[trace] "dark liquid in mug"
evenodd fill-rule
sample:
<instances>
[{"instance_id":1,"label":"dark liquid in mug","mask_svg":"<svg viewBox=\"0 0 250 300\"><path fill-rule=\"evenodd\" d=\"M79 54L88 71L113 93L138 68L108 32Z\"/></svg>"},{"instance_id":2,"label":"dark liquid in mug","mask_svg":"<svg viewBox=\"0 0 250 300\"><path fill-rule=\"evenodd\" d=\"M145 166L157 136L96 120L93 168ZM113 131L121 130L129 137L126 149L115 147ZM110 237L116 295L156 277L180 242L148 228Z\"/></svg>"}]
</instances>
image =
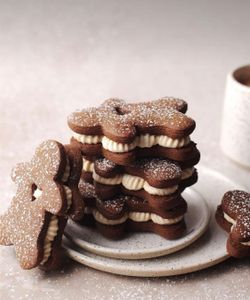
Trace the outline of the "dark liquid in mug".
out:
<instances>
[{"instance_id":1,"label":"dark liquid in mug","mask_svg":"<svg viewBox=\"0 0 250 300\"><path fill-rule=\"evenodd\" d=\"M246 66L241 68L240 68L235 71L234 74L234 78L240 83L246 86L250 87L250 66Z\"/></svg>"},{"instance_id":2,"label":"dark liquid in mug","mask_svg":"<svg viewBox=\"0 0 250 300\"><path fill-rule=\"evenodd\" d=\"M242 82L242 84L243 84L250 87L250 78L247 80Z\"/></svg>"}]
</instances>

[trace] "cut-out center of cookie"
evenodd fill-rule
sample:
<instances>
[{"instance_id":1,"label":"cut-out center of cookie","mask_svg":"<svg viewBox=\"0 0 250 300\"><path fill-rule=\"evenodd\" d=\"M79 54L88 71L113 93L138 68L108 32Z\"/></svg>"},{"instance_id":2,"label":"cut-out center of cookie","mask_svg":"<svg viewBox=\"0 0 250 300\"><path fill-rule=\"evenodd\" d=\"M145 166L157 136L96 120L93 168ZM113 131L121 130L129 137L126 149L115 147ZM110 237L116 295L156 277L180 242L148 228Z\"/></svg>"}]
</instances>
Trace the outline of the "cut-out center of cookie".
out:
<instances>
[{"instance_id":1,"label":"cut-out center of cookie","mask_svg":"<svg viewBox=\"0 0 250 300\"><path fill-rule=\"evenodd\" d=\"M34 201L39 198L42 194L42 190L39 189L36 185L37 184L32 184L32 201Z\"/></svg>"}]
</instances>

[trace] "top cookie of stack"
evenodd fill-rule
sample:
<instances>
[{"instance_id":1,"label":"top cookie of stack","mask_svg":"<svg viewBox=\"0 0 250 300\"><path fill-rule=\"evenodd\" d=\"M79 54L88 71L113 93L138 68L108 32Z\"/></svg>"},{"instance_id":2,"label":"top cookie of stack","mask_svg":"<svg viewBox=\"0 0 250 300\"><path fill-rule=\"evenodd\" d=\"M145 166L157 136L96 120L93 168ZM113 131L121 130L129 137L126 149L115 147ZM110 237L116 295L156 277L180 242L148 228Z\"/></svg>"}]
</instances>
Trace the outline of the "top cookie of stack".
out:
<instances>
[{"instance_id":1,"label":"top cookie of stack","mask_svg":"<svg viewBox=\"0 0 250 300\"><path fill-rule=\"evenodd\" d=\"M185 115L187 108L187 103L179 99L166 97L159 100L129 104L122 100L116 99L112 99L106 100L99 108L89 108L74 112L68 117L68 123L73 132L71 143L76 144L80 147L83 155L90 157L98 157L103 156L117 164L127 166L135 162L137 158L146 157L154 157L167 158L179 162L189 161L199 153L195 144L191 141L189 135L195 130L195 121Z\"/></svg>"}]
</instances>

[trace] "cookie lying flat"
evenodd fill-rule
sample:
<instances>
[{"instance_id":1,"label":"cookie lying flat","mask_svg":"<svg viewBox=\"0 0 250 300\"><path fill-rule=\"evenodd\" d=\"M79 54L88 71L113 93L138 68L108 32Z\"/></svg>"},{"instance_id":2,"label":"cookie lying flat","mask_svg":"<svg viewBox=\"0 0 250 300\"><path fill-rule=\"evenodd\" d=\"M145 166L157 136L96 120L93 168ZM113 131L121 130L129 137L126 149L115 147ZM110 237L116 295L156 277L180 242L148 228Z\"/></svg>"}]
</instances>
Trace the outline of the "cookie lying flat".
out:
<instances>
[{"instance_id":1,"label":"cookie lying flat","mask_svg":"<svg viewBox=\"0 0 250 300\"><path fill-rule=\"evenodd\" d=\"M127 166L120 166L104 158L96 159L94 162L83 158L83 170L82 177L86 180L91 183L89 174L93 174L93 177L97 195L102 199L109 199L121 193L127 195L131 195L150 200L150 199L162 201L169 196L181 190L182 191L188 186L194 184L197 180L197 173L192 164L189 168L188 164L183 171L178 164L172 161L164 159L138 159L133 165Z\"/></svg>"},{"instance_id":2,"label":"cookie lying flat","mask_svg":"<svg viewBox=\"0 0 250 300\"><path fill-rule=\"evenodd\" d=\"M225 230L230 233L227 243L227 250L230 255L238 258L243 257L250 256L250 194L243 191L236 190L227 192L223 197L221 205L218 206L216 213L216 220L219 225Z\"/></svg>"},{"instance_id":3,"label":"cookie lying flat","mask_svg":"<svg viewBox=\"0 0 250 300\"><path fill-rule=\"evenodd\" d=\"M159 100L134 104L127 104L123 101L118 99L110 99L106 101L98 108L90 108L75 112L69 116L68 121L69 126L73 131L73 136L70 143L80 146L83 155L101 157L102 156L116 163L122 165L128 165L134 162L136 158L151 156L168 158L179 161L187 161L197 150L195 144L191 142L189 136L195 128L195 122L180 111L186 112L187 104L182 100L170 98L164 98Z\"/></svg>"},{"instance_id":4,"label":"cookie lying flat","mask_svg":"<svg viewBox=\"0 0 250 300\"><path fill-rule=\"evenodd\" d=\"M53 269L59 266L61 261L61 242L62 236L67 219L66 217L70 215L77 219L82 218L84 211L83 201L78 189L78 182L80 177L82 162L81 156L78 150L68 146L64 146L55 141L49 140L41 144L36 150L35 154L30 162L18 164L16 168L12 170L12 179L17 185L17 191L7 212L0 217L0 245L14 245L17 258L22 268L29 269L40 266L46 269Z\"/></svg>"},{"instance_id":5,"label":"cookie lying flat","mask_svg":"<svg viewBox=\"0 0 250 300\"><path fill-rule=\"evenodd\" d=\"M152 206L147 200L136 197L121 195L110 200L103 201L98 198L92 185L81 180L79 188L84 198L86 205L85 211L86 215L81 223L82 224L89 225L96 224L100 232L105 236L112 239L117 239L123 237L126 231L149 231L162 236L167 239L176 239L183 235L185 228L184 215L187 210L187 203L181 196L178 201L175 202L175 206L170 209L163 208L159 205Z\"/></svg>"}]
</instances>

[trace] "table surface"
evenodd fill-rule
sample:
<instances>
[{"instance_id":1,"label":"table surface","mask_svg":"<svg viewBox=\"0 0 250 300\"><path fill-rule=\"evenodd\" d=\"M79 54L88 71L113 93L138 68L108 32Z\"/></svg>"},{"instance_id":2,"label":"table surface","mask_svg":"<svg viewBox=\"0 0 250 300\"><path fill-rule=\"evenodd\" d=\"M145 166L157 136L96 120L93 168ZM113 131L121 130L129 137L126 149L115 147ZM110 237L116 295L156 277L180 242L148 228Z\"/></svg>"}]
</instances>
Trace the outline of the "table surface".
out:
<instances>
[{"instance_id":1,"label":"table surface","mask_svg":"<svg viewBox=\"0 0 250 300\"><path fill-rule=\"evenodd\" d=\"M67 115L75 109L98 104L103 100L110 97L118 97L130 100L137 99L153 99L168 95L184 98L189 102L189 113L197 122L197 128L193 137L202 153L202 163L211 167L235 179L249 189L249 171L241 168L223 156L219 147L219 140L223 98L226 74L234 68L249 62L250 45L249 38L250 21L249 17L250 1L89 1L0 1L0 154L0 211L4 212L16 190L9 176L12 166L18 162L28 160L36 147L41 141L50 138L57 139L66 143L70 135L66 122ZM195 273L176 277L147 279L123 277L104 273L70 262L61 271L51 274L45 274L38 270L24 271L17 265L12 247L0 247L0 295L2 299L185 299L248 299L250 290L249 281L250 259L240 260L231 259L217 266Z\"/></svg>"}]
</instances>

